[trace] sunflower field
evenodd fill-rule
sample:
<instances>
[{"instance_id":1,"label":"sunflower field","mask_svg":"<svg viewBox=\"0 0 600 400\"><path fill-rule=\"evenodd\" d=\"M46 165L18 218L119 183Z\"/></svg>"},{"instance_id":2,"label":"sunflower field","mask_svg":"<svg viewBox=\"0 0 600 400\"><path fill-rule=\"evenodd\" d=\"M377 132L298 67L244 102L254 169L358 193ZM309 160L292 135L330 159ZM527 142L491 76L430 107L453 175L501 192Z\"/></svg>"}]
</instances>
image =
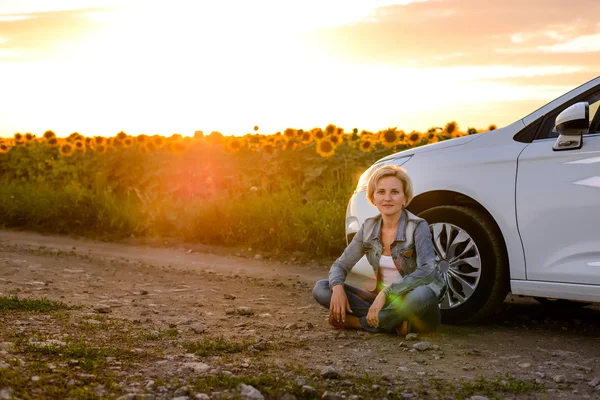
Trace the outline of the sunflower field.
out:
<instances>
[{"instance_id":1,"label":"sunflower field","mask_svg":"<svg viewBox=\"0 0 600 400\"><path fill-rule=\"evenodd\" d=\"M478 132L474 127L462 133L454 121L441 128L432 128L425 132L406 132L393 128L377 132L359 131L346 132L335 125L307 130L289 128L274 134L261 134L258 127L244 136L225 136L218 132L205 135L200 130L191 137L174 134L170 136L140 134L133 137L121 131L113 137L87 136L75 133L61 139L51 130L38 137L30 133L16 133L13 138L0 139L0 226L52 233L77 235L106 240L116 240L133 237L167 238L213 245L240 247L275 253L307 252L324 257L337 256L345 247L344 224L346 206L361 173L376 160L398 151Z\"/></svg>"}]
</instances>

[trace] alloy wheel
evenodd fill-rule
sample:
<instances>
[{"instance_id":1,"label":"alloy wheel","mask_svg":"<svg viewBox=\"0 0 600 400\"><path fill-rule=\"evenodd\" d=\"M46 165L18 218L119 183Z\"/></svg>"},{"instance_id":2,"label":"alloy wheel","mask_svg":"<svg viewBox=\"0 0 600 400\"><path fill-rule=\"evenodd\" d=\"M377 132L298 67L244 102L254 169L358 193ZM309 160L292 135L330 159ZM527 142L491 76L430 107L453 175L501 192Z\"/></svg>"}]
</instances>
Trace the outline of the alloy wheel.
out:
<instances>
[{"instance_id":1,"label":"alloy wheel","mask_svg":"<svg viewBox=\"0 0 600 400\"><path fill-rule=\"evenodd\" d=\"M430 227L439 268L442 270L448 289L440 304L442 309L454 308L466 302L475 292L481 276L481 258L480 253L474 240L466 231L455 225L448 223L433 223Z\"/></svg>"}]
</instances>

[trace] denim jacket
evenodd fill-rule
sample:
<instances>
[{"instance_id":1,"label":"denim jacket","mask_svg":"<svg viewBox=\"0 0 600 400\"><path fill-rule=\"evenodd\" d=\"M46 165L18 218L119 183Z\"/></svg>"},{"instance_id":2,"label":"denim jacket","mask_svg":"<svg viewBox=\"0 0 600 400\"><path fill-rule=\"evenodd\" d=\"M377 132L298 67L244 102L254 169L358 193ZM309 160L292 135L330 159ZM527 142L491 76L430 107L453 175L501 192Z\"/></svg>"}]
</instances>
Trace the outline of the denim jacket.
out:
<instances>
[{"instance_id":1,"label":"denim jacket","mask_svg":"<svg viewBox=\"0 0 600 400\"><path fill-rule=\"evenodd\" d=\"M428 285L441 300L446 290L446 284L442 273L437 266L433 244L428 224L424 219L418 217L406 210L402 210L395 239L391 245L391 255L395 265L402 277L383 290L388 303L421 285ZM374 217L366 219L361 227L343 253L333 264L329 272L329 284L331 289L336 285L344 283L348 273L364 254L373 268L376 277L379 277L378 272L380 259L383 252L383 245L381 239L382 216L379 214ZM376 290L380 291L383 285L378 279Z\"/></svg>"}]
</instances>

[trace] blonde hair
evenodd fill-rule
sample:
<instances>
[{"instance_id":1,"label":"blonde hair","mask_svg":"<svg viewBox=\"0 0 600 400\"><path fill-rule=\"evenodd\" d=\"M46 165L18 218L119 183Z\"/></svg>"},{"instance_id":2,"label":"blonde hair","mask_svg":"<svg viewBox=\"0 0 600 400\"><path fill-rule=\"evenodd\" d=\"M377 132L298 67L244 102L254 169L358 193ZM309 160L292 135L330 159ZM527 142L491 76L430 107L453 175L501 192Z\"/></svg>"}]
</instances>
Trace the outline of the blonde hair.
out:
<instances>
[{"instance_id":1,"label":"blonde hair","mask_svg":"<svg viewBox=\"0 0 600 400\"><path fill-rule=\"evenodd\" d=\"M402 182L405 199L404 207L407 207L413 199L413 187L411 179L404 168L396 165L385 165L375 170L369 179L367 187L367 198L370 203L374 205L374 194L376 186L380 179L390 176L396 177L398 179Z\"/></svg>"}]
</instances>

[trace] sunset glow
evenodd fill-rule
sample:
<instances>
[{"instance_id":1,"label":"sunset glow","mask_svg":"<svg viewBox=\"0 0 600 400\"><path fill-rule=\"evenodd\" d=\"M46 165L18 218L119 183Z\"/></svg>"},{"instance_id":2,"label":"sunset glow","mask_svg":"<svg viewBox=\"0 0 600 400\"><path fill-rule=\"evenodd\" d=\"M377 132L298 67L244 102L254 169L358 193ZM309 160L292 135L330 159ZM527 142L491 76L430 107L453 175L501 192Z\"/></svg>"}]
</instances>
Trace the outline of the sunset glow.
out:
<instances>
[{"instance_id":1,"label":"sunset glow","mask_svg":"<svg viewBox=\"0 0 600 400\"><path fill-rule=\"evenodd\" d=\"M333 123L341 127L377 130L392 126L407 130L422 130L454 120L464 127L508 124L572 88L598 75L597 65L600 60L600 26L595 17L600 8L594 1L583 1L584 14L562 9L562 20L554 19L532 6L513 11L515 0L499 6L506 21L493 20L494 10L484 9L475 0L433 1L240 1L163 2L121 1L55 1L50 9L45 1L2 1L0 20L0 137L26 131L40 134L50 128L62 136L77 131L87 135L110 134L123 130L129 133L193 134L195 130L218 130L226 134L246 134L257 124L263 132L281 131L287 127L310 128Z\"/></svg>"}]
</instances>

